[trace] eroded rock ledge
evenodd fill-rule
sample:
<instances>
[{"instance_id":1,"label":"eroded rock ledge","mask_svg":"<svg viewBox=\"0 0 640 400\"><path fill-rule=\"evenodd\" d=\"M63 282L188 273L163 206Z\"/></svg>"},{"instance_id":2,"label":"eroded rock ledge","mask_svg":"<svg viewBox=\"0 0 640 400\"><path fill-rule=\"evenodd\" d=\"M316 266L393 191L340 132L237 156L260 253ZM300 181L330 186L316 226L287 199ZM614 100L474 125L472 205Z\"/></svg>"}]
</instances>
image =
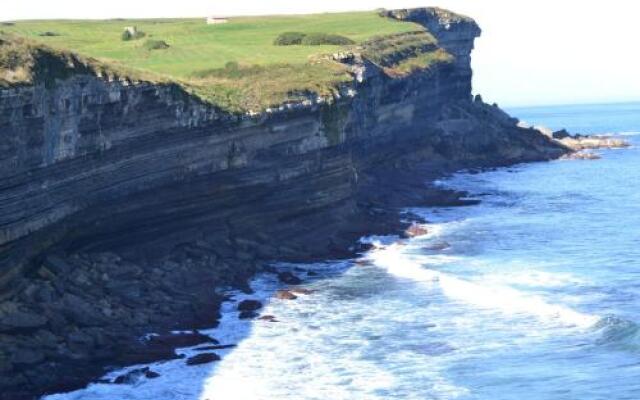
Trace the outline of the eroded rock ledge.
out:
<instances>
[{"instance_id":1,"label":"eroded rock ledge","mask_svg":"<svg viewBox=\"0 0 640 400\"><path fill-rule=\"evenodd\" d=\"M436 191L424 182L457 168L491 166L557 158L571 150L534 129L525 129L498 108L471 98L470 53L479 30L474 21L432 9L399 11L395 17L410 18L427 26L444 48L456 57L455 61L395 79L368 65L365 79L354 82L355 94L336 101L243 118L227 115L188 96L174 86L110 82L87 75L76 75L45 85L0 91L0 370L0 398L13 400L77 387L99 376L106 367L174 356L172 346L149 346L137 338L146 333L215 325L218 305L224 296L213 289L228 286L244 287L248 278L272 260L298 261L350 256L359 235L403 231L396 212L401 206L466 204L457 193Z\"/></svg>"}]
</instances>

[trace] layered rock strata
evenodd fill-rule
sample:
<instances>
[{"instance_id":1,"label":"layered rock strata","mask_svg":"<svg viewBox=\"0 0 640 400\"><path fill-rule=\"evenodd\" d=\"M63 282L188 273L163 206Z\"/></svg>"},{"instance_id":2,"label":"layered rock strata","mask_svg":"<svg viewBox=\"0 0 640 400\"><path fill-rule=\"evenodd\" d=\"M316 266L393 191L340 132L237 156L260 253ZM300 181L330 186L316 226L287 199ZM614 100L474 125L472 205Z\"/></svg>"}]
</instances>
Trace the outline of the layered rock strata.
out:
<instances>
[{"instance_id":1,"label":"layered rock strata","mask_svg":"<svg viewBox=\"0 0 640 400\"><path fill-rule=\"evenodd\" d=\"M470 57L474 39L481 32L474 21L441 10L425 9L389 13L391 17L408 19L425 25L455 58L453 63L442 64L401 77L391 78L373 64L361 64L348 95L330 103L318 103L250 116L229 115L188 95L176 86L109 81L89 75L76 75L52 84L0 90L0 377L1 399L29 398L40 393L77 387L100 375L105 367L175 356L171 346L148 345L137 340L143 333L214 325L223 295L213 289L230 285L242 287L253 273L272 260L303 260L348 256L359 234L400 230L396 207L430 204L465 204L459 194L428 189L424 181L455 168L493 166L561 157L569 149L534 129L525 129L496 107L472 100Z\"/></svg>"}]
</instances>

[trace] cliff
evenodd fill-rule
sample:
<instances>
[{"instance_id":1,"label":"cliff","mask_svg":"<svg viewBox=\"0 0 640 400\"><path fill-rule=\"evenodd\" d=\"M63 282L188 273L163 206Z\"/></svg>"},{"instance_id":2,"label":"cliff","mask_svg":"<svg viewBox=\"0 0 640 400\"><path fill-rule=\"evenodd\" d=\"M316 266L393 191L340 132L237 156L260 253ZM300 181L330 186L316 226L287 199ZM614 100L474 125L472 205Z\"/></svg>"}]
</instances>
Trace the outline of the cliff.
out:
<instances>
[{"instance_id":1,"label":"cliff","mask_svg":"<svg viewBox=\"0 0 640 400\"><path fill-rule=\"evenodd\" d=\"M307 101L252 115L229 114L199 100L173 84L107 80L90 73L74 73L50 84L38 83L0 90L0 280L2 299L0 306L0 397L14 399L48 391L75 387L100 374L104 366L172 356L172 351L141 348L136 335L177 327L186 328L214 325L221 296L214 293L213 286L240 285L268 260L301 260L346 255L345 250L360 234L397 230L395 207L425 204L435 199L420 191L427 175L415 176L411 184L419 198L405 195L391 175L407 177L407 170L433 174L462 167L500 165L561 157L568 150L535 130L522 128L496 107L472 100L470 54L480 30L473 20L435 9L390 11L388 16L423 23L454 60L391 77L385 67L357 54L335 55L353 72L354 79L332 100ZM445 193L446 201L457 201L455 194Z\"/></svg>"}]
</instances>

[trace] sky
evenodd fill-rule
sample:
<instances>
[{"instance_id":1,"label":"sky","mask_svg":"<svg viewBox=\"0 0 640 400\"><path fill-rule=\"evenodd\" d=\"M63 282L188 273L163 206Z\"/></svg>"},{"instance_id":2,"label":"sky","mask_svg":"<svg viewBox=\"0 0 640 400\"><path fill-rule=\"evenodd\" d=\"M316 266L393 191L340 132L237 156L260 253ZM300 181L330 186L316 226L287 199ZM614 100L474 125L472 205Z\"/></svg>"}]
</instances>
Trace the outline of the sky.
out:
<instances>
[{"instance_id":1,"label":"sky","mask_svg":"<svg viewBox=\"0 0 640 400\"><path fill-rule=\"evenodd\" d=\"M635 101L640 100L640 24L636 21L640 13L640 2L632 0L397 0L324 0L319 2L299 0L239 0L227 1L211 0L147 1L123 0L6 0L0 8L0 20L72 18L96 18L192 17L211 15L236 15L281 14L430 6L439 6L474 17L484 31L473 54L474 92L481 94L486 101L508 106L544 105Z\"/></svg>"}]
</instances>

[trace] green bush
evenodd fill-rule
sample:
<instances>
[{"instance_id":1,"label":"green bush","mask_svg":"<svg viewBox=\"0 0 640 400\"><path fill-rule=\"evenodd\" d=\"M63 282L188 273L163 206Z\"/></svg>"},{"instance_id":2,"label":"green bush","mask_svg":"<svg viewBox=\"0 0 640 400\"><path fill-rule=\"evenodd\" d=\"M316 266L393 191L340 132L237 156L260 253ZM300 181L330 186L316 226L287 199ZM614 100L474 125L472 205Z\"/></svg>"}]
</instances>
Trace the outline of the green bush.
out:
<instances>
[{"instance_id":1,"label":"green bush","mask_svg":"<svg viewBox=\"0 0 640 400\"><path fill-rule=\"evenodd\" d=\"M145 49L150 51L153 50L162 50L166 49L170 47L165 41L161 40L160 40L148 39L150 40L146 40L143 46Z\"/></svg>"},{"instance_id":2,"label":"green bush","mask_svg":"<svg viewBox=\"0 0 640 400\"><path fill-rule=\"evenodd\" d=\"M274 44L280 46L297 45L301 45L302 41L306 35L300 32L286 32L281 34L275 39Z\"/></svg>"},{"instance_id":3,"label":"green bush","mask_svg":"<svg viewBox=\"0 0 640 400\"><path fill-rule=\"evenodd\" d=\"M347 45L354 44L354 41L346 37L339 35L334 34L318 33L310 33L305 36L302 40L301 44L314 46L315 45Z\"/></svg>"},{"instance_id":4,"label":"green bush","mask_svg":"<svg viewBox=\"0 0 640 400\"><path fill-rule=\"evenodd\" d=\"M311 33L307 34L299 32L286 32L281 34L275 39L274 44L279 46L300 45L314 46L317 45L345 45L354 44L355 42L348 38L340 35L323 33Z\"/></svg>"}]
</instances>

